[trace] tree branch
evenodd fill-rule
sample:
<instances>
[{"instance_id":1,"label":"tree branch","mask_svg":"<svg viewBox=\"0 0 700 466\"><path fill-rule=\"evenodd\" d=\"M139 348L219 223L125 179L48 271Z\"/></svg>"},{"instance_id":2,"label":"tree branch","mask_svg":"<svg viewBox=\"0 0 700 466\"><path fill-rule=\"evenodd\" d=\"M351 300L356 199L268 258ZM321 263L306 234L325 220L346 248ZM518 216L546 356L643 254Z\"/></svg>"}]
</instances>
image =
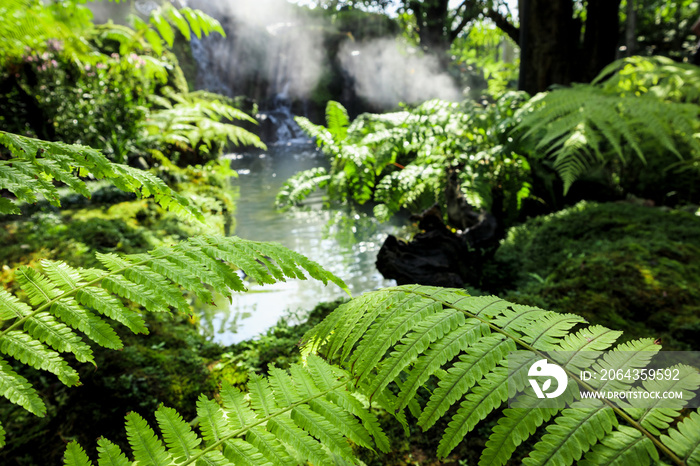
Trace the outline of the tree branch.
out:
<instances>
[{"instance_id":1,"label":"tree branch","mask_svg":"<svg viewBox=\"0 0 700 466\"><path fill-rule=\"evenodd\" d=\"M520 35L520 30L508 21L508 20L504 15L493 9L488 9L486 12L486 17L490 18L496 25L500 29L512 39L515 43L519 45Z\"/></svg>"},{"instance_id":2,"label":"tree branch","mask_svg":"<svg viewBox=\"0 0 700 466\"><path fill-rule=\"evenodd\" d=\"M472 1L470 6L470 0L466 0L456 9L456 15L459 15L459 10L464 7L465 9L462 15L462 18L458 24L454 29L450 31L449 38L450 42L453 42L468 23L478 17L479 11L476 4Z\"/></svg>"}]
</instances>

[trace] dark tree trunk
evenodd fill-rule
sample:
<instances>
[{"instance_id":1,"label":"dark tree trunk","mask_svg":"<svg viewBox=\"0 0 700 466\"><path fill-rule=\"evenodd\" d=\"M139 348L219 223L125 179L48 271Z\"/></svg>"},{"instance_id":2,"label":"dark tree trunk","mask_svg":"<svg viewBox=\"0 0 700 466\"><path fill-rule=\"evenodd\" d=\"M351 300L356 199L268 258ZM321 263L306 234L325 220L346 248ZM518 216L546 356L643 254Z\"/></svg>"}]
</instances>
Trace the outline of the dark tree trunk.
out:
<instances>
[{"instance_id":1,"label":"dark tree trunk","mask_svg":"<svg viewBox=\"0 0 700 466\"><path fill-rule=\"evenodd\" d=\"M408 5L415 15L417 23L420 44L424 51L435 54L440 58L445 55L450 46L449 13L448 5L450 0L409 0Z\"/></svg>"},{"instance_id":2,"label":"dark tree trunk","mask_svg":"<svg viewBox=\"0 0 700 466\"><path fill-rule=\"evenodd\" d=\"M533 94L545 90L553 84L570 84L574 79L574 61L578 35L580 30L573 18L573 2L569 0L519 0L521 62L519 88Z\"/></svg>"},{"instance_id":3,"label":"dark tree trunk","mask_svg":"<svg viewBox=\"0 0 700 466\"><path fill-rule=\"evenodd\" d=\"M593 80L604 67L615 60L619 38L619 16L620 0L587 0L587 18L582 50L582 59L579 63L583 66L579 73L579 78L586 82Z\"/></svg>"},{"instance_id":4,"label":"dark tree trunk","mask_svg":"<svg viewBox=\"0 0 700 466\"><path fill-rule=\"evenodd\" d=\"M636 54L637 46L636 28L637 20L636 0L627 0L627 8L626 15L627 13L626 34L626 51L625 55L629 57Z\"/></svg>"}]
</instances>

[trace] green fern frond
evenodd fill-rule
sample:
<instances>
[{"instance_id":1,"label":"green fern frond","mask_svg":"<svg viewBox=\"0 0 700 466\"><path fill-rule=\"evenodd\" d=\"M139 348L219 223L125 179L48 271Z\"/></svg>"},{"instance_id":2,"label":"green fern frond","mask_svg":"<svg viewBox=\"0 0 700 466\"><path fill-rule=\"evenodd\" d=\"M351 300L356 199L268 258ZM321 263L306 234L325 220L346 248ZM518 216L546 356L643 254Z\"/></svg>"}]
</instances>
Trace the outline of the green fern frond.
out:
<instances>
[{"instance_id":1,"label":"green fern frond","mask_svg":"<svg viewBox=\"0 0 700 466\"><path fill-rule=\"evenodd\" d=\"M288 278L305 279L306 274L327 284L330 280L348 291L344 283L312 261L277 244L248 241L237 238L211 235L194 238L171 247L162 247L148 253L128 256L99 253L97 257L105 269L83 269L71 267L61 262L42 261L43 273L28 267L17 269L16 280L28 302L0 289L0 318L4 324L0 335L0 352L26 365L53 373L66 385L79 385L78 374L63 358L62 353L72 352L80 362L93 362L92 352L84 337L103 347L118 349L123 346L113 327L113 321L121 323L133 331L148 333L144 320L137 312L125 306L122 298L140 305L149 312L162 312L171 309L190 312L190 305L182 296L181 287L193 291L201 298L211 301L211 290L230 297L232 291L246 290L232 266L263 283L274 283ZM34 389L5 362L0 359L0 395L41 417L46 409ZM176 457L187 456L192 448L173 413L164 408L159 416L168 446ZM134 435L144 432L138 419L133 417L130 424ZM150 453L156 452L156 446L147 443Z\"/></svg>"},{"instance_id":2,"label":"green fern frond","mask_svg":"<svg viewBox=\"0 0 700 466\"><path fill-rule=\"evenodd\" d=\"M44 417L46 411L46 406L30 383L23 377L14 372L9 364L4 360L0 358L0 394L11 402L21 406L28 411L38 416Z\"/></svg>"},{"instance_id":3,"label":"green fern frond","mask_svg":"<svg viewBox=\"0 0 700 466\"><path fill-rule=\"evenodd\" d=\"M669 429L667 435L661 435L661 441L679 456L687 465L695 465L700 464L700 412L697 410L692 412L684 419L673 428Z\"/></svg>"},{"instance_id":4,"label":"green fern frond","mask_svg":"<svg viewBox=\"0 0 700 466\"><path fill-rule=\"evenodd\" d=\"M131 412L126 417L126 432L130 445L133 445L134 458L137 462L150 465L157 466L172 464L171 458L162 442L156 435L152 428L148 424L139 414Z\"/></svg>"},{"instance_id":5,"label":"green fern frond","mask_svg":"<svg viewBox=\"0 0 700 466\"><path fill-rule=\"evenodd\" d=\"M416 424L427 431L449 412L451 417L441 438L437 455L443 459L486 417L500 407L509 396L527 386L527 364L517 368L506 368L506 361L512 351L523 349L550 359L565 369L582 391L675 391L683 393L683 399L664 404L653 404L645 409L633 409L626 404L597 399L575 400L576 392L565 395L570 407L552 407L533 395L517 398L512 408L506 409L493 429L480 460L482 465L504 465L519 446L544 426L544 433L523 463L532 465L609 464L637 464L650 464L662 453L678 464L685 464L664 441L673 443L672 436L661 439L660 434L671 426L700 385L700 375L695 367L678 366L679 380L648 380L636 389L629 380L593 380L585 383L577 379L581 370L606 371L645 368L660 347L650 339L637 340L613 346L622 333L599 326L580 326L586 322L580 318L512 304L494 297L469 297L463 291L411 285L368 293L339 307L305 336L302 351L310 360L316 352L349 371L356 390L394 415L402 425L409 422L403 410L407 407L416 418ZM673 431L671 435L681 439L681 433Z\"/></svg>"},{"instance_id":6,"label":"green fern frond","mask_svg":"<svg viewBox=\"0 0 700 466\"><path fill-rule=\"evenodd\" d=\"M64 464L69 464L79 466L92 466L92 463L87 455L84 450L77 442L73 441L73 442L68 443L64 456Z\"/></svg>"},{"instance_id":7,"label":"green fern frond","mask_svg":"<svg viewBox=\"0 0 700 466\"><path fill-rule=\"evenodd\" d=\"M326 114L327 128L336 144L339 145L346 139L348 134L349 118L346 110L340 103L333 101L328 101L325 113Z\"/></svg>"},{"instance_id":8,"label":"green fern frond","mask_svg":"<svg viewBox=\"0 0 700 466\"><path fill-rule=\"evenodd\" d=\"M146 22L136 15L129 15L129 22L131 27L109 23L95 27L99 36L117 41L120 46L120 54L124 55L133 52L140 52L152 50L156 56L161 56L165 47L172 48L175 40L175 32L173 26L189 41L191 37L190 31L194 31L197 37L201 38L203 31L205 36L214 31L225 37L225 32L218 21L199 10L190 9L186 7L179 10L169 2L165 2L158 7L152 10ZM148 57L145 54L142 58Z\"/></svg>"},{"instance_id":9,"label":"green fern frond","mask_svg":"<svg viewBox=\"0 0 700 466\"><path fill-rule=\"evenodd\" d=\"M586 400L565 410L555 419L555 423L547 426L547 433L535 446L529 457L523 460L524 465L545 465L562 463L571 464L581 459L582 453L603 439L619 424L612 408L594 409L602 403L598 401Z\"/></svg>"},{"instance_id":10,"label":"green fern frond","mask_svg":"<svg viewBox=\"0 0 700 466\"><path fill-rule=\"evenodd\" d=\"M141 416L135 413L128 414L126 425L129 443L138 464L169 465L219 464L271 465L325 464L360 464L347 440L357 439L365 446L372 446L372 435L383 436L376 417L360 405L360 415L355 413L358 400L347 392L349 375L329 365L316 356L309 356L308 366L293 365L290 373L273 368L268 379L251 373L247 394L225 384L219 394L224 407L202 395L197 404L199 435L175 410L160 406L155 415L162 436L162 440ZM98 447L99 464L122 464L127 460L119 448L103 439ZM79 445L73 444L66 453L64 464L70 466L81 464L87 458ZM364 424L373 425L371 429L363 429Z\"/></svg>"},{"instance_id":11,"label":"green fern frond","mask_svg":"<svg viewBox=\"0 0 700 466\"><path fill-rule=\"evenodd\" d=\"M275 200L277 207L285 207L299 204L315 191L325 188L330 180L330 176L324 167L316 167L311 169L300 172L289 178L279 190Z\"/></svg>"},{"instance_id":12,"label":"green fern frond","mask_svg":"<svg viewBox=\"0 0 700 466\"><path fill-rule=\"evenodd\" d=\"M601 443L595 445L584 457L578 464L584 466L589 466L605 464L608 465L616 465L651 464L659 459L659 454L651 440L643 435L640 431L630 427L621 425L614 431L605 437Z\"/></svg>"},{"instance_id":13,"label":"green fern frond","mask_svg":"<svg viewBox=\"0 0 700 466\"><path fill-rule=\"evenodd\" d=\"M229 143L263 148L267 148L256 135L240 127L227 123L221 120L241 120L256 123L251 117L228 103L223 102L221 97L199 92L185 93L177 93L165 89L164 94L175 102L171 104L163 105L163 109L151 112L148 119L142 123L142 127L149 135L148 140L156 143L163 142L182 147L191 147L206 151L211 150L214 145L224 146Z\"/></svg>"},{"instance_id":14,"label":"green fern frond","mask_svg":"<svg viewBox=\"0 0 700 466\"><path fill-rule=\"evenodd\" d=\"M552 160L564 183L566 192L574 181L596 164L605 163L614 156L625 163L631 152L645 162L645 154L650 143L660 146L680 159L684 158L683 153L696 157L700 152L700 143L694 135L698 130L698 118L700 111L696 105L666 98L656 93L625 92L611 85L576 85L571 88L563 88L538 95L520 110L518 117L522 119L514 131L520 132L524 138L536 138L536 149ZM700 83L700 75L695 70L695 80Z\"/></svg>"},{"instance_id":15,"label":"green fern frond","mask_svg":"<svg viewBox=\"0 0 700 466\"><path fill-rule=\"evenodd\" d=\"M117 445L104 438L100 438L97 442L97 448L100 460L99 466L129 466L129 462L126 457L121 451Z\"/></svg>"},{"instance_id":16,"label":"green fern frond","mask_svg":"<svg viewBox=\"0 0 700 466\"><path fill-rule=\"evenodd\" d=\"M318 146L323 148L324 152L330 155L338 154L340 151L331 132L323 126L311 123L311 121L304 117L295 116L294 120L306 134L315 139Z\"/></svg>"},{"instance_id":17,"label":"green fern frond","mask_svg":"<svg viewBox=\"0 0 700 466\"><path fill-rule=\"evenodd\" d=\"M176 213L203 221L203 214L191 205L187 199L170 189L162 180L147 172L124 165L112 164L100 151L84 146L44 141L0 131L0 144L9 150L12 156L11 160L0 160L0 189L6 189L15 195L17 200L10 201L12 206L7 209L7 202L0 203L0 214L19 213L16 201L32 203L37 202L37 194L41 194L51 205L60 206L58 192L53 183L54 179L65 183L74 191L86 197L91 197L85 184L79 177L91 174L96 178L109 180L121 190L134 193L143 197L151 197L163 207Z\"/></svg>"}]
</instances>

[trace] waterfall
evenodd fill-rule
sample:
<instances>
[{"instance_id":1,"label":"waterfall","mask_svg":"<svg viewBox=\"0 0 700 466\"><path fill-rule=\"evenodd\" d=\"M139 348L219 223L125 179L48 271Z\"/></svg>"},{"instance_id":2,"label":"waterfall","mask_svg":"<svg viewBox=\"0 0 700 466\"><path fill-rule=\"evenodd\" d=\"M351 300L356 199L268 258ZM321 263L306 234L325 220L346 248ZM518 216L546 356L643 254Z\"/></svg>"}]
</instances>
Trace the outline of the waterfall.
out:
<instances>
[{"instance_id":1,"label":"waterfall","mask_svg":"<svg viewBox=\"0 0 700 466\"><path fill-rule=\"evenodd\" d=\"M214 36L203 37L200 39L193 35L190 41L190 45L193 57L197 65L197 76L195 84L197 88L221 94L230 97L234 96L232 90L226 83L218 71L210 51L217 40Z\"/></svg>"},{"instance_id":2,"label":"waterfall","mask_svg":"<svg viewBox=\"0 0 700 466\"><path fill-rule=\"evenodd\" d=\"M275 144L308 142L308 138L294 120L294 116L291 110L291 101L288 94L289 83L285 83L281 92L274 95L271 101L271 109L258 113L258 118L262 125L269 127L268 132L272 134L267 135L266 140ZM269 124L264 122L269 119Z\"/></svg>"},{"instance_id":3,"label":"waterfall","mask_svg":"<svg viewBox=\"0 0 700 466\"><path fill-rule=\"evenodd\" d=\"M191 6L200 8L220 21L227 33L227 37L212 36L200 39L193 38L191 42L192 53L197 65L198 74L196 87L230 96L244 95L256 101L261 110L257 116L261 138L268 143L299 142L303 137L302 131L294 121L294 111L300 112L305 106L306 99L316 85L321 72L324 53L320 28L311 26L309 19L299 16L299 12L286 2L278 0L238 0L228 3L212 4L203 0L189 0Z\"/></svg>"}]
</instances>

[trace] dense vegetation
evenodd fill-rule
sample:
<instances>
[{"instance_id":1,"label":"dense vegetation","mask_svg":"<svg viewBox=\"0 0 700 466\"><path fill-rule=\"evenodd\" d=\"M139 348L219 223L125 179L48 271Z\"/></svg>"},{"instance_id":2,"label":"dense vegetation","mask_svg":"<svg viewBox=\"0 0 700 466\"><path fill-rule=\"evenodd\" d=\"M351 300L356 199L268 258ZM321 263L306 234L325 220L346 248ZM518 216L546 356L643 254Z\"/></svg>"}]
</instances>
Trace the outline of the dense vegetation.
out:
<instances>
[{"instance_id":1,"label":"dense vegetation","mask_svg":"<svg viewBox=\"0 0 700 466\"><path fill-rule=\"evenodd\" d=\"M680 381L646 381L636 389L682 391L687 398L641 409L623 403L582 399L573 388L632 390L630 383L581 382L576 374L592 366L623 371L644 368L659 350L695 351L700 333L700 194L698 190L700 69L690 63L682 29L689 29L695 2L577 2L530 0L519 14L500 1L465 2L458 9L444 0L397 2L396 16L382 15L389 1L323 1L303 15L333 22L325 44L334 57L345 38L364 40L398 32L407 46L440 56L434 64L474 87L462 103L434 99L400 107L386 113L360 113L361 104L344 101L337 64L324 75L309 101L325 109L325 122L298 116L295 121L317 143L329 163L289 178L276 199L280 208L295 209L319 190L327 205L381 221L437 209L440 226L457 238L471 227L459 221L464 211L496 219L494 237L485 244L465 243L465 250L479 258L467 290L414 285L397 286L318 306L299 323L284 319L259 338L227 347L210 342L198 332L199 308L221 304L248 285L309 278L348 290L342 280L311 260L279 245L234 237L236 198L228 180L236 175L220 155L234 145L265 149L255 130L255 103L194 89L193 70L179 66L192 59L189 40L227 33L219 22L201 11L164 3L119 23L96 24L82 1L5 0L0 7L0 245L0 461L4 464L218 464L437 464L435 457L456 464L700 464L700 415L687 401L700 387L698 367L678 365ZM547 406L529 393L508 409L508 393L527 389L527 365L508 377L508 353L519 348L560 363L571 380L566 405ZM556 61L559 51L544 50L546 23L562 16L581 36L567 46L586 55L575 70L545 70L533 87L533 51ZM525 37L519 64L498 58L505 40L512 46ZM645 54L613 60L609 47L622 45ZM549 7L554 14L539 25L531 17ZM551 351L569 351L577 357L558 361ZM405 229L408 241L426 222ZM609 357L587 355L609 349Z\"/></svg>"}]
</instances>

